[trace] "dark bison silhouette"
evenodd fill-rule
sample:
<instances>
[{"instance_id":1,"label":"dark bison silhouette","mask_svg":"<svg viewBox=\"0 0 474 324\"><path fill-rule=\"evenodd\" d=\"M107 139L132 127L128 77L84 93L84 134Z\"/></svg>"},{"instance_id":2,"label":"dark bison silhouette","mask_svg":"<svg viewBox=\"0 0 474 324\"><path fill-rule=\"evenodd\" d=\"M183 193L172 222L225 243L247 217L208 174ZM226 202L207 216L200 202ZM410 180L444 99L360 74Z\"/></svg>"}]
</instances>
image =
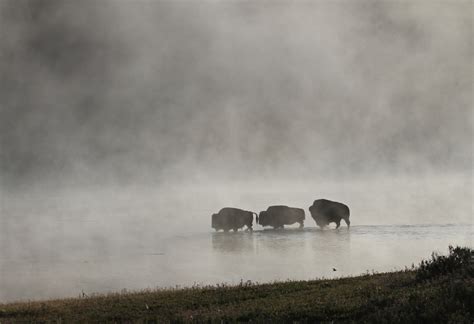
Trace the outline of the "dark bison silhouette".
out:
<instances>
[{"instance_id":1,"label":"dark bison silhouette","mask_svg":"<svg viewBox=\"0 0 474 324\"><path fill-rule=\"evenodd\" d=\"M237 230L247 225L247 230L252 230L253 222L253 215L256 215L258 217L256 213L236 208L226 207L227 208L222 208L219 212L212 215L212 222L211 226L217 231L221 229L226 232L230 230L239 231Z\"/></svg>"},{"instance_id":2,"label":"dark bison silhouette","mask_svg":"<svg viewBox=\"0 0 474 324\"><path fill-rule=\"evenodd\" d=\"M299 223L301 228L304 226L305 214L303 209L299 208L295 208L282 205L272 206L268 207L266 211L261 211L257 219L258 223L263 226L271 226L275 228L284 228L284 225L290 225L295 223Z\"/></svg>"},{"instance_id":3,"label":"dark bison silhouette","mask_svg":"<svg viewBox=\"0 0 474 324\"><path fill-rule=\"evenodd\" d=\"M317 225L322 228L328 225L333 222L336 223L336 228L340 227L341 218L344 220L348 227L350 226L350 222L349 218L350 214L350 211L347 205L341 203L328 200L324 199L319 199L314 201L313 205L308 208L310 212Z\"/></svg>"}]
</instances>

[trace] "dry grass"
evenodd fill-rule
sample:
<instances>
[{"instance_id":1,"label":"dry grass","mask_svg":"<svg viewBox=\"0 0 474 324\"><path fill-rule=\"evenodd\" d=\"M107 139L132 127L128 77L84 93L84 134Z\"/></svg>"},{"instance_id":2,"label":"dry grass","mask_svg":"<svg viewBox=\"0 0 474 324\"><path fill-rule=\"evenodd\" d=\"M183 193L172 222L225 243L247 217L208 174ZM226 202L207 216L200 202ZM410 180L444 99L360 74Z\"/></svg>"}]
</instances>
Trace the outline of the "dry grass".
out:
<instances>
[{"instance_id":1,"label":"dry grass","mask_svg":"<svg viewBox=\"0 0 474 324\"><path fill-rule=\"evenodd\" d=\"M265 284L242 283L236 286L219 286L197 287L92 296L93 297L6 304L0 305L0 323L32 322L43 323L95 322L114 323L211 322L276 322L354 322L391 323L395 322L418 323L472 323L474 319L474 279L472 275L472 262L463 262L457 267L451 268L449 273L435 273L427 279L421 280L417 274L419 269L330 280L294 281ZM451 249L450 258L458 258L459 254L472 256L473 252L470 248ZM446 257L441 260L434 258L429 263L446 262Z\"/></svg>"}]
</instances>

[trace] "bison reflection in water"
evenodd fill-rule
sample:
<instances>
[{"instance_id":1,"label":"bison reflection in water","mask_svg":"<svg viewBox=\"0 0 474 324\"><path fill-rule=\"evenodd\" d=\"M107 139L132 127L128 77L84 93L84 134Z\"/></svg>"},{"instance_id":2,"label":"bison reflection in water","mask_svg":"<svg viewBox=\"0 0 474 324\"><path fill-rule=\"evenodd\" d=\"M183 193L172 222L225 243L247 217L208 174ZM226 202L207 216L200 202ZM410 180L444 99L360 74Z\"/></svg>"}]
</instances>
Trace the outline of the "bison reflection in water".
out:
<instances>
[{"instance_id":1,"label":"bison reflection in water","mask_svg":"<svg viewBox=\"0 0 474 324\"><path fill-rule=\"evenodd\" d=\"M242 209L226 207L221 209L217 214L212 214L212 227L217 231L221 229L226 232L230 230L239 231L237 230L247 225L247 230L252 230L253 222L253 215L257 215L256 213L249 211L242 210Z\"/></svg>"},{"instance_id":2,"label":"bison reflection in water","mask_svg":"<svg viewBox=\"0 0 474 324\"><path fill-rule=\"evenodd\" d=\"M212 233L212 249L218 252L237 254L242 253L244 254L251 253L255 250L255 235L248 233L240 232L232 235L228 235L225 233Z\"/></svg>"},{"instance_id":3,"label":"bison reflection in water","mask_svg":"<svg viewBox=\"0 0 474 324\"><path fill-rule=\"evenodd\" d=\"M349 228L350 224L350 219L349 221L350 212L348 206L344 204L324 199L320 199L314 201L313 205L308 208L310 212L317 225L322 228L328 225L333 222L336 223L336 228L340 228L341 219L343 219Z\"/></svg>"},{"instance_id":4,"label":"bison reflection in water","mask_svg":"<svg viewBox=\"0 0 474 324\"><path fill-rule=\"evenodd\" d=\"M295 223L299 223L301 228L304 226L305 214L303 209L299 208L294 208L286 206L269 206L266 211L261 211L258 218L258 223L263 226L271 226L274 228L284 228L284 225L291 225Z\"/></svg>"}]
</instances>

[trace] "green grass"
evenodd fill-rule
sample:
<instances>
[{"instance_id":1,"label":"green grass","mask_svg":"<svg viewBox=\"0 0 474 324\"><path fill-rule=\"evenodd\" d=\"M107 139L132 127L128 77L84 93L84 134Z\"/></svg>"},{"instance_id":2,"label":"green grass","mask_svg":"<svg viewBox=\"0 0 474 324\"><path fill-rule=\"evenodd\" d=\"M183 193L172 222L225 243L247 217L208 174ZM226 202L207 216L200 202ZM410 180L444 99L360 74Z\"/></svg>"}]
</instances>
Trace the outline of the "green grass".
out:
<instances>
[{"instance_id":1,"label":"green grass","mask_svg":"<svg viewBox=\"0 0 474 324\"><path fill-rule=\"evenodd\" d=\"M209 322L299 322L304 323L325 322L412 323L472 323L474 319L474 277L473 250L468 248L451 248L448 256L433 255L431 260L424 261L416 268L398 272L375 274L331 280L294 281L265 284L242 283L236 286L225 285L104 295L83 298L4 304L0 304L0 323L32 322L45 323L93 322L116 323Z\"/></svg>"}]
</instances>

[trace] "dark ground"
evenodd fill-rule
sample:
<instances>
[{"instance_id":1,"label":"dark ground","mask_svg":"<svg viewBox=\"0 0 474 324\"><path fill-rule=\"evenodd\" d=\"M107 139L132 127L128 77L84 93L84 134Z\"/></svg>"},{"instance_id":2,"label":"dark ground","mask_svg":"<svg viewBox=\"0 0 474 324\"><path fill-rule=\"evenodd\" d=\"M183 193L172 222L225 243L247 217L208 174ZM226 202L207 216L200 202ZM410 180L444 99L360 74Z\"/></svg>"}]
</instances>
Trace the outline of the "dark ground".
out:
<instances>
[{"instance_id":1,"label":"dark ground","mask_svg":"<svg viewBox=\"0 0 474 324\"><path fill-rule=\"evenodd\" d=\"M446 256L433 255L431 259L423 262L416 268L398 272L374 274L331 280L294 281L265 284L242 283L236 287L224 285L115 294L70 299L0 304L0 323L34 322L39 323L99 322L110 323L214 322L300 322L305 323L326 322L413 323L472 323L474 319L474 275L473 250L468 248L450 248L450 254Z\"/></svg>"}]
</instances>

